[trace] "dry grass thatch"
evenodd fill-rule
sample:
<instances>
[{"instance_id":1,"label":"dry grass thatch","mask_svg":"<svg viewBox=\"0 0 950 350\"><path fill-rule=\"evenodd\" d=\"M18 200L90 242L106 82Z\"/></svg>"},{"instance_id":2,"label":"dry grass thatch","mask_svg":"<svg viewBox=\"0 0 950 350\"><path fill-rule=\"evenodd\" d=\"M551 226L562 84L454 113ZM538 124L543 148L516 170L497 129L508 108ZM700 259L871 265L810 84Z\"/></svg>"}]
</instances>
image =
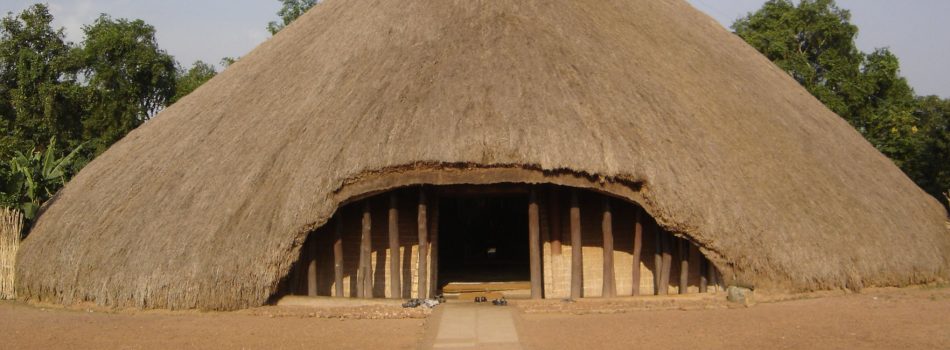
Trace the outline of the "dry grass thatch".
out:
<instances>
[{"instance_id":1,"label":"dry grass thatch","mask_svg":"<svg viewBox=\"0 0 950 350\"><path fill-rule=\"evenodd\" d=\"M6 208L0 208L0 300L11 300L16 298L15 287L15 273L16 257L20 242L23 225L23 219L22 214L18 211Z\"/></svg>"},{"instance_id":2,"label":"dry grass thatch","mask_svg":"<svg viewBox=\"0 0 950 350\"><path fill-rule=\"evenodd\" d=\"M764 288L803 290L866 285L904 285L947 277L950 244L945 209L839 118L760 54L712 20L680 0L371 1L327 0L204 86L122 140L81 172L43 213L21 251L17 288L22 298L67 303L84 300L121 307L232 309L264 304L290 266L307 232L327 222L342 201L400 184L486 181L484 177L466 177L467 170L499 170L493 181L566 182L569 177L595 188L626 188L637 196L610 191L641 203L665 228L694 240L731 281Z\"/></svg>"}]
</instances>

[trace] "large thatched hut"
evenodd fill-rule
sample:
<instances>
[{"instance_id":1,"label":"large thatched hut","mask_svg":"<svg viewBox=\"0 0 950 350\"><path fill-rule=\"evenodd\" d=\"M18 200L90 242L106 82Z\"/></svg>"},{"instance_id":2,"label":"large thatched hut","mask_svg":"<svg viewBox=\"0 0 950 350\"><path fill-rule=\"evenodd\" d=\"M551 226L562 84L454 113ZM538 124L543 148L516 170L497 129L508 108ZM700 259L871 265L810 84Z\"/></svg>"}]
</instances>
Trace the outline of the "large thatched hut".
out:
<instances>
[{"instance_id":1,"label":"large thatched hut","mask_svg":"<svg viewBox=\"0 0 950 350\"><path fill-rule=\"evenodd\" d=\"M339 296L405 297L432 294L449 282L490 280L531 281L535 298L688 292L729 284L784 291L905 285L947 278L950 252L946 210L838 117L759 53L681 0L374 1L327 0L191 95L126 137L85 168L49 205L22 246L17 269L17 292L23 298L61 303L88 301L117 307L235 309L261 305L281 295L297 293Z\"/></svg>"}]
</instances>

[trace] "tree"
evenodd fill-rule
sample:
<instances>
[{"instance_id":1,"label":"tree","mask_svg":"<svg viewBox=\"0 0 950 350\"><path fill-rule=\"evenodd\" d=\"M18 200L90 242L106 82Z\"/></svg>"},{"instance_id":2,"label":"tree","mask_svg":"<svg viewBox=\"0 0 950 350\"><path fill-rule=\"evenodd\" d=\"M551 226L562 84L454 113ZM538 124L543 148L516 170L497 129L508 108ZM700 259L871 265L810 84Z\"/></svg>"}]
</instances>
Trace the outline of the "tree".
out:
<instances>
[{"instance_id":1,"label":"tree","mask_svg":"<svg viewBox=\"0 0 950 350\"><path fill-rule=\"evenodd\" d=\"M176 92L170 103L174 103L195 90L217 74L215 67L202 61L196 61L191 68L187 70L183 69L179 69L176 84Z\"/></svg>"},{"instance_id":2,"label":"tree","mask_svg":"<svg viewBox=\"0 0 950 350\"><path fill-rule=\"evenodd\" d=\"M64 157L57 157L56 138L49 140L49 146L43 151L33 150L27 153L17 151L15 155L9 163L9 168L13 176L5 192L11 195L16 201L15 206L21 210L28 221L32 221L36 216L40 207L60 189L66 182L69 169L71 164L74 160L82 147L78 147Z\"/></svg>"},{"instance_id":3,"label":"tree","mask_svg":"<svg viewBox=\"0 0 950 350\"><path fill-rule=\"evenodd\" d=\"M281 9L277 13L280 18L280 21L273 21L268 24L267 29L272 35L276 35L281 30L290 24L318 3L320 0L279 0L282 4Z\"/></svg>"},{"instance_id":4,"label":"tree","mask_svg":"<svg viewBox=\"0 0 950 350\"><path fill-rule=\"evenodd\" d=\"M241 58L239 57L225 57L221 59L220 63L224 68L228 68L229 67L235 63Z\"/></svg>"},{"instance_id":5,"label":"tree","mask_svg":"<svg viewBox=\"0 0 950 350\"><path fill-rule=\"evenodd\" d=\"M796 4L788 0L769 0L759 10L736 21L732 27L738 35L784 70L830 109L845 119L880 151L889 157L921 186L926 188L927 183L941 181L925 177L935 175L916 168L930 166L932 159L924 162L919 151L924 140L920 133L922 122L913 90L900 74L899 59L886 48L866 54L857 49L855 44L858 28L850 22L850 12L838 7L834 0L803 0ZM936 161L946 163L948 158L943 158Z\"/></svg>"},{"instance_id":6,"label":"tree","mask_svg":"<svg viewBox=\"0 0 950 350\"><path fill-rule=\"evenodd\" d=\"M802 0L797 7L789 0L770 0L765 3L761 9L735 22L732 27L738 35L789 74L832 110L848 120L852 120L852 105L858 100L860 68L864 58L853 42L859 29L850 22L850 12L837 7L833 0Z\"/></svg>"},{"instance_id":7,"label":"tree","mask_svg":"<svg viewBox=\"0 0 950 350\"><path fill-rule=\"evenodd\" d=\"M45 4L36 4L16 16L9 14L0 21L0 157L7 160L16 151L24 152L35 147L44 148L47 141L54 137L74 145L78 143L82 129L81 123L83 94L76 77L78 66L74 58L75 47L65 41L62 29L54 30L51 25L53 18Z\"/></svg>"},{"instance_id":8,"label":"tree","mask_svg":"<svg viewBox=\"0 0 950 350\"><path fill-rule=\"evenodd\" d=\"M942 99L935 96L918 97L917 107L914 113L918 120L920 127L918 132L919 142L915 155L909 165L910 170L909 175L925 190L939 199L941 193L950 192L950 100Z\"/></svg>"},{"instance_id":9,"label":"tree","mask_svg":"<svg viewBox=\"0 0 950 350\"><path fill-rule=\"evenodd\" d=\"M82 73L88 77L88 84L90 104L88 117L84 121L84 137L91 142L96 155L100 153L167 106L175 95L177 71L175 60L157 45L154 28L140 20L113 19L103 14L91 25L84 26L85 38L81 52L83 67Z\"/></svg>"}]
</instances>

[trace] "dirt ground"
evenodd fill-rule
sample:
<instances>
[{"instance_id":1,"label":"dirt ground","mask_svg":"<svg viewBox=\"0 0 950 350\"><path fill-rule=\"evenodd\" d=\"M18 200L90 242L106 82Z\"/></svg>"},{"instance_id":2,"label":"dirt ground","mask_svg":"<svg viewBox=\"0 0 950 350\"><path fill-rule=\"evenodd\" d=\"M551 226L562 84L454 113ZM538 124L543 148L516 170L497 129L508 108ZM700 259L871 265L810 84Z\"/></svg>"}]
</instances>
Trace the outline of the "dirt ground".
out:
<instances>
[{"instance_id":1,"label":"dirt ground","mask_svg":"<svg viewBox=\"0 0 950 350\"><path fill-rule=\"evenodd\" d=\"M752 307L715 307L710 309L650 311L613 314L598 314L532 313L520 315L519 328L522 345L529 349L628 349L632 348L681 349L698 347L706 350L715 349L950 349L950 288L870 289L860 294L837 295L777 302L760 303Z\"/></svg>"},{"instance_id":2,"label":"dirt ground","mask_svg":"<svg viewBox=\"0 0 950 350\"><path fill-rule=\"evenodd\" d=\"M41 308L20 303L0 302L0 349L268 349L414 349L425 327L425 320L416 318L390 319L348 319L311 317L312 313L284 307L264 308L234 313L164 312L129 312L107 313L57 308Z\"/></svg>"},{"instance_id":3,"label":"dirt ground","mask_svg":"<svg viewBox=\"0 0 950 350\"><path fill-rule=\"evenodd\" d=\"M591 349L684 348L723 349L727 348L830 349L874 348L950 349L950 288L869 289L861 294L830 293L819 297L794 296L794 300L760 303L750 308L713 301L698 307L695 298L683 302L663 303L667 307L646 311L622 305L640 305L639 301L618 301L607 309L604 302L575 303L566 308L554 301L546 308L538 305L513 303L517 330L522 346L527 349ZM232 313L172 312L107 312L32 306L13 302L0 302L0 348L22 349L43 348L96 349L212 349L216 348L269 349L323 348L330 349L417 349L433 325L418 315L400 316L381 309L371 309L374 315L390 315L381 319L339 319L329 313L293 306L270 307ZM357 314L357 310L349 309L347 318Z\"/></svg>"}]
</instances>

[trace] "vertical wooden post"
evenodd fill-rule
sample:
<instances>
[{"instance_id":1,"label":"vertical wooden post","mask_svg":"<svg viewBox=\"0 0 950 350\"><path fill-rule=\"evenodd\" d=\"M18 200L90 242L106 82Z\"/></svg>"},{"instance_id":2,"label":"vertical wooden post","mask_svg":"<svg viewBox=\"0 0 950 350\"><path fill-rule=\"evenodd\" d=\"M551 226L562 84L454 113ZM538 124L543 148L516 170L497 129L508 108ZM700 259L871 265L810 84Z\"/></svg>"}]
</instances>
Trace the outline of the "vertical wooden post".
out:
<instances>
[{"instance_id":1,"label":"vertical wooden post","mask_svg":"<svg viewBox=\"0 0 950 350\"><path fill-rule=\"evenodd\" d=\"M433 197L430 219L430 248L431 263L430 280L430 296L436 296L439 294L438 287L438 271L439 249L439 227L440 201L437 195Z\"/></svg>"},{"instance_id":2,"label":"vertical wooden post","mask_svg":"<svg viewBox=\"0 0 950 350\"><path fill-rule=\"evenodd\" d=\"M672 262L672 235L660 229L661 233L662 248L662 266L660 278L660 295L668 295L669 286Z\"/></svg>"},{"instance_id":3,"label":"vertical wooden post","mask_svg":"<svg viewBox=\"0 0 950 350\"><path fill-rule=\"evenodd\" d=\"M641 264L642 247L643 233L643 228L642 217L643 209L638 207L634 207L635 213L634 233L632 259L632 296L640 296Z\"/></svg>"},{"instance_id":4,"label":"vertical wooden post","mask_svg":"<svg viewBox=\"0 0 950 350\"><path fill-rule=\"evenodd\" d=\"M602 232L603 236L603 272L602 297L616 297L616 282L614 268L614 241L612 221L612 210L609 198L605 196L603 200Z\"/></svg>"},{"instance_id":5,"label":"vertical wooden post","mask_svg":"<svg viewBox=\"0 0 950 350\"><path fill-rule=\"evenodd\" d=\"M540 241L540 223L537 190L533 187L530 192L529 205L528 211L529 217L529 243L530 261L531 295L532 299L542 299L541 266Z\"/></svg>"},{"instance_id":6,"label":"vertical wooden post","mask_svg":"<svg viewBox=\"0 0 950 350\"><path fill-rule=\"evenodd\" d=\"M561 213L560 202L560 193L556 187L551 187L549 194L549 215L551 238L551 249L552 255L562 255Z\"/></svg>"},{"instance_id":7,"label":"vertical wooden post","mask_svg":"<svg viewBox=\"0 0 950 350\"><path fill-rule=\"evenodd\" d=\"M708 283L712 285L717 288L720 284L719 277L715 266L707 257L706 261L707 265L707 275Z\"/></svg>"},{"instance_id":8,"label":"vertical wooden post","mask_svg":"<svg viewBox=\"0 0 950 350\"><path fill-rule=\"evenodd\" d=\"M399 233L399 225L398 198L396 192L390 192L389 197L388 224L389 257L390 291L390 297L394 299L402 299L401 290L402 292L401 275L402 270L401 267Z\"/></svg>"},{"instance_id":9,"label":"vertical wooden post","mask_svg":"<svg viewBox=\"0 0 950 350\"><path fill-rule=\"evenodd\" d=\"M663 269L663 237L661 231L655 222L651 220L649 224L650 229L653 233L655 245L654 262L654 295L661 295L661 277Z\"/></svg>"},{"instance_id":10,"label":"vertical wooden post","mask_svg":"<svg viewBox=\"0 0 950 350\"><path fill-rule=\"evenodd\" d=\"M708 280L707 273L709 261L704 256L700 256L700 278L699 293L708 293Z\"/></svg>"},{"instance_id":11,"label":"vertical wooden post","mask_svg":"<svg viewBox=\"0 0 950 350\"><path fill-rule=\"evenodd\" d=\"M688 292L689 261L690 257L690 242L685 238L683 239L679 239L679 247L680 255L679 253L680 263L679 290L679 294L687 294Z\"/></svg>"},{"instance_id":12,"label":"vertical wooden post","mask_svg":"<svg viewBox=\"0 0 950 350\"><path fill-rule=\"evenodd\" d=\"M372 288L373 283L372 279L371 262L371 231L372 227L371 208L368 199L363 202L362 225L360 249L358 278L357 285L357 295L361 298L371 298L373 293Z\"/></svg>"},{"instance_id":13,"label":"vertical wooden post","mask_svg":"<svg viewBox=\"0 0 950 350\"><path fill-rule=\"evenodd\" d=\"M344 226L344 218L342 209L339 209L337 216L337 220L334 235L333 248L334 270L335 297L344 297L343 275L344 271L343 250L343 242L342 242Z\"/></svg>"},{"instance_id":14,"label":"vertical wooden post","mask_svg":"<svg viewBox=\"0 0 950 350\"><path fill-rule=\"evenodd\" d=\"M428 207L425 189L420 189L419 195L418 212L418 237L419 251L417 273L418 271L418 297L421 299L427 299L429 286L427 265L428 261L428 249L429 245L428 240Z\"/></svg>"},{"instance_id":15,"label":"vertical wooden post","mask_svg":"<svg viewBox=\"0 0 950 350\"><path fill-rule=\"evenodd\" d=\"M583 257L580 209L577 190L572 190L571 195L570 221L571 233L572 260L571 277L571 299L580 299L583 295Z\"/></svg>"},{"instance_id":16,"label":"vertical wooden post","mask_svg":"<svg viewBox=\"0 0 950 350\"><path fill-rule=\"evenodd\" d=\"M307 295L312 297L317 295L317 259L318 255L317 248L318 247L316 235L310 234L307 240L308 250L309 255L308 260L307 278L308 284L307 291Z\"/></svg>"},{"instance_id":17,"label":"vertical wooden post","mask_svg":"<svg viewBox=\"0 0 950 350\"><path fill-rule=\"evenodd\" d=\"M307 250L305 245L304 247L300 247L300 255L297 256L297 261L290 269L290 295L297 295L306 294L307 279L307 267L305 266L307 259Z\"/></svg>"}]
</instances>

